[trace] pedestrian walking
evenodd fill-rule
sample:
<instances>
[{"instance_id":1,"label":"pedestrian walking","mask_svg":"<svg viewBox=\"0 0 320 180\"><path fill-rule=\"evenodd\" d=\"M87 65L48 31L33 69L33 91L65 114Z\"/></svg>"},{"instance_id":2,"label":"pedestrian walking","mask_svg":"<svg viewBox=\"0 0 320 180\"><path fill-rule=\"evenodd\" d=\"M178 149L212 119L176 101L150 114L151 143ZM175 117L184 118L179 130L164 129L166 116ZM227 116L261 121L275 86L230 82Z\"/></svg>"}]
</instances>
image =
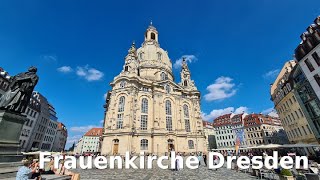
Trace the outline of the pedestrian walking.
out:
<instances>
[{"instance_id":1,"label":"pedestrian walking","mask_svg":"<svg viewBox=\"0 0 320 180\"><path fill-rule=\"evenodd\" d=\"M201 159L202 157L200 151L198 154L199 166L201 165Z\"/></svg>"},{"instance_id":2,"label":"pedestrian walking","mask_svg":"<svg viewBox=\"0 0 320 180\"><path fill-rule=\"evenodd\" d=\"M217 165L219 163L219 159L217 155L216 155L212 158L214 158L214 165ZM214 169L217 171L218 169L219 168Z\"/></svg>"},{"instance_id":3,"label":"pedestrian walking","mask_svg":"<svg viewBox=\"0 0 320 180\"><path fill-rule=\"evenodd\" d=\"M203 155L203 158L205 166L207 166L207 156L205 152Z\"/></svg>"}]
</instances>

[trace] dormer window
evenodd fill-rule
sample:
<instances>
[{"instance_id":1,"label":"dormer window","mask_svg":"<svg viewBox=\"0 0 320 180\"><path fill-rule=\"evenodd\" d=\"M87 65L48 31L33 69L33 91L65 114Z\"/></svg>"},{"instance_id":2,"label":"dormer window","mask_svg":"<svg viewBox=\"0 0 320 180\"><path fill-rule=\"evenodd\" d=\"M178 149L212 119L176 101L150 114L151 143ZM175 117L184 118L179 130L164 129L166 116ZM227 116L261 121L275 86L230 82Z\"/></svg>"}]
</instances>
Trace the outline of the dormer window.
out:
<instances>
[{"instance_id":1,"label":"dormer window","mask_svg":"<svg viewBox=\"0 0 320 180\"><path fill-rule=\"evenodd\" d=\"M140 52L139 55L139 59L142 60L143 60L143 52Z\"/></svg>"},{"instance_id":2,"label":"dormer window","mask_svg":"<svg viewBox=\"0 0 320 180\"><path fill-rule=\"evenodd\" d=\"M121 81L120 84L120 88L124 88L126 86L126 82L125 81Z\"/></svg>"},{"instance_id":3,"label":"dormer window","mask_svg":"<svg viewBox=\"0 0 320 180\"><path fill-rule=\"evenodd\" d=\"M162 57L160 56L162 56L160 52L158 52L157 55L158 60L161 60Z\"/></svg>"}]
</instances>

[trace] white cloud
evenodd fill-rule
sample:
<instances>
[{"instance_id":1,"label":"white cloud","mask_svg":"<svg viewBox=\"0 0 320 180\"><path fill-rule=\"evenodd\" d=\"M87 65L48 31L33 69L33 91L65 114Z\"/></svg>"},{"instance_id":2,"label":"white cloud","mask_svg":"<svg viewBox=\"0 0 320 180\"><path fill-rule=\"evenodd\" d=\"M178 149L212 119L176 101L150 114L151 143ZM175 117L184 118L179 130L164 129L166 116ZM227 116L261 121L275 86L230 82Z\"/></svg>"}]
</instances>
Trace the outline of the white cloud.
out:
<instances>
[{"instance_id":1,"label":"white cloud","mask_svg":"<svg viewBox=\"0 0 320 180\"><path fill-rule=\"evenodd\" d=\"M66 149L67 149L72 146L74 142L77 144L78 140L87 132L91 129L94 128L101 127L103 122L103 120L98 121L99 123L99 125L95 125L79 126L75 126L68 129L69 132L70 130L70 133L67 133L72 135L67 138Z\"/></svg>"},{"instance_id":2,"label":"white cloud","mask_svg":"<svg viewBox=\"0 0 320 180\"><path fill-rule=\"evenodd\" d=\"M247 113L249 110L249 108L242 106L238 107L237 109L235 109L234 113L236 114L240 114L244 112Z\"/></svg>"},{"instance_id":3,"label":"white cloud","mask_svg":"<svg viewBox=\"0 0 320 180\"><path fill-rule=\"evenodd\" d=\"M80 126L72 127L69 129L73 132L78 132L85 133L92 128L97 127L98 126L93 125L89 125L87 126Z\"/></svg>"},{"instance_id":4,"label":"white cloud","mask_svg":"<svg viewBox=\"0 0 320 180\"><path fill-rule=\"evenodd\" d=\"M275 110L273 109L275 108L269 108L264 110L260 113L264 114L267 114Z\"/></svg>"},{"instance_id":5,"label":"white cloud","mask_svg":"<svg viewBox=\"0 0 320 180\"><path fill-rule=\"evenodd\" d=\"M222 100L231 97L235 95L237 91L238 90L234 89L235 85L236 84L232 83L233 79L229 77L227 77L221 76L215 80L215 83L210 85L206 88L209 92L209 93L204 95L205 100L209 101Z\"/></svg>"},{"instance_id":6,"label":"white cloud","mask_svg":"<svg viewBox=\"0 0 320 180\"><path fill-rule=\"evenodd\" d=\"M104 75L104 73L94 68L92 68L87 65L83 67L78 66L77 69L76 74L79 76L84 78L88 81L96 81L102 79L102 78Z\"/></svg>"},{"instance_id":7,"label":"white cloud","mask_svg":"<svg viewBox=\"0 0 320 180\"><path fill-rule=\"evenodd\" d=\"M57 61L57 57L54 55L43 55L42 58L43 59L46 61L51 62L56 62Z\"/></svg>"},{"instance_id":8,"label":"white cloud","mask_svg":"<svg viewBox=\"0 0 320 180\"><path fill-rule=\"evenodd\" d=\"M187 63L191 63L196 61L198 60L196 56L194 55L184 55L180 57L180 58L176 60L174 64L174 68L178 69L179 68L182 66L182 63L184 57Z\"/></svg>"},{"instance_id":9,"label":"white cloud","mask_svg":"<svg viewBox=\"0 0 320 180\"><path fill-rule=\"evenodd\" d=\"M67 144L68 144L72 145L75 141L76 145L78 141L82 136L83 135L75 135L73 136L69 136L67 139Z\"/></svg>"},{"instance_id":10,"label":"white cloud","mask_svg":"<svg viewBox=\"0 0 320 180\"><path fill-rule=\"evenodd\" d=\"M271 112L267 115L275 117L279 117L279 116L276 111L273 111Z\"/></svg>"},{"instance_id":11,"label":"white cloud","mask_svg":"<svg viewBox=\"0 0 320 180\"><path fill-rule=\"evenodd\" d=\"M274 108L269 108L264 110L260 113L264 114L275 117L279 117L279 116Z\"/></svg>"},{"instance_id":12,"label":"white cloud","mask_svg":"<svg viewBox=\"0 0 320 180\"><path fill-rule=\"evenodd\" d=\"M266 79L273 79L277 77L280 72L280 70L278 69L274 69L276 70L271 70L264 74L263 77Z\"/></svg>"},{"instance_id":13,"label":"white cloud","mask_svg":"<svg viewBox=\"0 0 320 180\"><path fill-rule=\"evenodd\" d=\"M219 116L226 114L231 113L239 114L245 112L247 113L249 109L249 108L242 106L239 107L235 109L234 107L229 107L222 109L216 109L212 110L209 114L204 113L200 114L202 115L202 119L208 121L212 121Z\"/></svg>"},{"instance_id":14,"label":"white cloud","mask_svg":"<svg viewBox=\"0 0 320 180\"><path fill-rule=\"evenodd\" d=\"M57 71L64 73L68 73L73 71L73 69L69 66L64 66L57 68Z\"/></svg>"}]
</instances>

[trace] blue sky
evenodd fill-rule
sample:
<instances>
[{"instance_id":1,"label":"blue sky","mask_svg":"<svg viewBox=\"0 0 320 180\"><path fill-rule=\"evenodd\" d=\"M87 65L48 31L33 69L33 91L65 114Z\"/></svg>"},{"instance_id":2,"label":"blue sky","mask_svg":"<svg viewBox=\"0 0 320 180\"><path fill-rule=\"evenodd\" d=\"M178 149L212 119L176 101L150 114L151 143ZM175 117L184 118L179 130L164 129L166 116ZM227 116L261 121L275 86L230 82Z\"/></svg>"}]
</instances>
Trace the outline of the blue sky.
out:
<instances>
[{"instance_id":1,"label":"blue sky","mask_svg":"<svg viewBox=\"0 0 320 180\"><path fill-rule=\"evenodd\" d=\"M105 92L110 89L109 82L121 71L126 53L133 39L139 47L143 40L144 33L151 20L159 32L159 39L161 47L168 51L173 64L183 56L188 54L189 62L189 67L196 84L202 95L201 106L205 119L210 119L222 113L233 111L262 112L268 112L273 106L269 94L270 83L275 79L275 75L286 61L292 59L293 51L300 41L299 37L320 13L320 4L318 0L281 0L209 1L150 1L116 1L112 2L100 0L93 1L77 0L64 1L60 0L48 1L39 0L25 1L2 0L0 4L0 66L6 69L12 75L25 70L32 65L37 66L40 78L36 90L44 94L55 107L60 121L66 124L69 130L69 144L81 136L88 128L101 125ZM179 78L179 68L174 68L174 73L178 82Z\"/></svg>"}]
</instances>

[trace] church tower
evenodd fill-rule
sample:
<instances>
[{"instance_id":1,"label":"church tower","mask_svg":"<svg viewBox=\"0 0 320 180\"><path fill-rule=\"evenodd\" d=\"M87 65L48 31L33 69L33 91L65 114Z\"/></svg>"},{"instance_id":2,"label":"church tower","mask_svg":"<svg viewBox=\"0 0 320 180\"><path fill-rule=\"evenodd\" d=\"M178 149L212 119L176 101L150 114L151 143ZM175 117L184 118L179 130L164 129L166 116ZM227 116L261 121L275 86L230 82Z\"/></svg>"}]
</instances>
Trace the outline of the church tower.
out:
<instances>
[{"instance_id":1,"label":"church tower","mask_svg":"<svg viewBox=\"0 0 320 180\"><path fill-rule=\"evenodd\" d=\"M128 53L126 57L125 58L125 62L122 73L129 74L134 74L138 75L139 71L138 66L137 54L136 50L135 43L133 42L129 50L128 49Z\"/></svg>"},{"instance_id":2,"label":"church tower","mask_svg":"<svg viewBox=\"0 0 320 180\"><path fill-rule=\"evenodd\" d=\"M184 56L183 58L182 65L182 69L180 73L181 80L180 85L184 88L186 89L197 90L196 86L195 85L193 80L191 80L191 74L186 61Z\"/></svg>"},{"instance_id":3,"label":"church tower","mask_svg":"<svg viewBox=\"0 0 320 180\"><path fill-rule=\"evenodd\" d=\"M191 78L191 74L185 60L183 63L181 74L181 83L174 82L174 76L172 72L172 63L167 52L160 47L157 30L151 23L144 34L144 40L138 49L133 42L124 60L123 68L110 84L111 88L107 96L105 107L105 112L103 140L101 154L106 155L119 154L123 155L128 151L135 154L142 152L160 155L167 153L172 150L189 153L193 152L204 151L206 146L202 123L200 105L200 93L195 86Z\"/></svg>"}]
</instances>

